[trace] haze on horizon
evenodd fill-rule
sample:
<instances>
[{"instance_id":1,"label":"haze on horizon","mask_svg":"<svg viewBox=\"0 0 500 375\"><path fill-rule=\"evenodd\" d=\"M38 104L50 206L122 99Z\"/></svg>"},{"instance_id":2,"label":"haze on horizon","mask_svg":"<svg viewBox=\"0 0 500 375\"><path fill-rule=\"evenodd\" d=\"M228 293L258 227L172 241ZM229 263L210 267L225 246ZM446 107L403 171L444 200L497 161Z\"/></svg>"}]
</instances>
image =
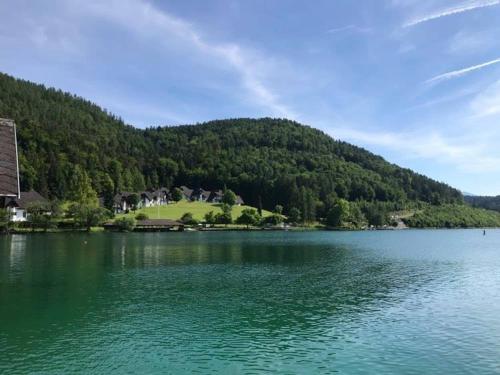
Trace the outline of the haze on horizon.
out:
<instances>
[{"instance_id":1,"label":"haze on horizon","mask_svg":"<svg viewBox=\"0 0 500 375\"><path fill-rule=\"evenodd\" d=\"M216 0L209 2L193 1L117 0L52 0L45 2L30 0L5 0L0 3L2 18L0 26L0 71L21 78L59 88L93 101L136 126L173 125L236 117L286 117L321 129L334 137L365 147L391 161L471 193L495 195L500 194L500 56L500 0L401 0L359 1L354 8L350 0L308 2L283 0L265 1Z\"/></svg>"}]
</instances>

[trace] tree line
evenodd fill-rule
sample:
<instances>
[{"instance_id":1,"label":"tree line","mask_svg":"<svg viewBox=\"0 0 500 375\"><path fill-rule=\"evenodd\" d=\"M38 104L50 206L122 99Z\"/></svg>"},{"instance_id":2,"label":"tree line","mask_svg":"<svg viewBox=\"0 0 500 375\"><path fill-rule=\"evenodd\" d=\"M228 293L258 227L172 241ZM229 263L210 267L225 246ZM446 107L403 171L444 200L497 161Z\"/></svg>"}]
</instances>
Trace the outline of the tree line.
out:
<instances>
[{"instance_id":1,"label":"tree line","mask_svg":"<svg viewBox=\"0 0 500 375\"><path fill-rule=\"evenodd\" d=\"M366 150L335 139L316 129L283 119L234 119L213 121L203 124L169 127L153 127L142 130L125 124L122 120L90 102L70 94L0 74L0 116L13 118L17 124L22 190L34 189L51 199L76 200L83 180L88 180L93 190L109 202L118 191L136 191L163 186L170 188L182 185L212 189L220 189L225 186L239 193L247 203L255 207L273 210L276 205L283 206L283 213L288 216L299 213L302 221L325 220L337 203L345 200L360 209L366 219L370 214L366 207L407 206L419 201L434 205L463 203L462 194L454 188L390 163Z\"/></svg>"}]
</instances>

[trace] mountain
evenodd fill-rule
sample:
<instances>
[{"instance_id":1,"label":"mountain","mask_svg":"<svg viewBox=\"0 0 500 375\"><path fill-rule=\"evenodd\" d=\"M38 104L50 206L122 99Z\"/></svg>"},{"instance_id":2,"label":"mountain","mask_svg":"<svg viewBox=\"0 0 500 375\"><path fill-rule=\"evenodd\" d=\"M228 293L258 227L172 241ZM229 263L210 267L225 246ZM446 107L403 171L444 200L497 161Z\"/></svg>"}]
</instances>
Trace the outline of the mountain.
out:
<instances>
[{"instance_id":1,"label":"mountain","mask_svg":"<svg viewBox=\"0 0 500 375\"><path fill-rule=\"evenodd\" d=\"M500 196L465 196L465 202L474 207L478 208L482 208L490 210L500 211Z\"/></svg>"},{"instance_id":2,"label":"mountain","mask_svg":"<svg viewBox=\"0 0 500 375\"><path fill-rule=\"evenodd\" d=\"M233 119L213 121L202 124L170 127L155 127L142 130L126 124L120 119L88 101L64 92L0 74L0 117L13 118L17 123L20 160L21 182L23 190L33 188L46 195L63 199L69 198L76 185L75 172L86 172L91 179L94 189L100 193L106 190L139 190L149 187L183 185L213 189L227 187L241 194L246 202L272 209L277 204L283 205L286 211L292 207L315 206L339 197L351 200L394 202L462 203L463 195L454 188L393 164L366 150L332 138L319 130L286 119Z\"/></svg>"},{"instance_id":3,"label":"mountain","mask_svg":"<svg viewBox=\"0 0 500 375\"><path fill-rule=\"evenodd\" d=\"M463 191L462 193L464 197L474 197L478 195L475 194Z\"/></svg>"}]
</instances>

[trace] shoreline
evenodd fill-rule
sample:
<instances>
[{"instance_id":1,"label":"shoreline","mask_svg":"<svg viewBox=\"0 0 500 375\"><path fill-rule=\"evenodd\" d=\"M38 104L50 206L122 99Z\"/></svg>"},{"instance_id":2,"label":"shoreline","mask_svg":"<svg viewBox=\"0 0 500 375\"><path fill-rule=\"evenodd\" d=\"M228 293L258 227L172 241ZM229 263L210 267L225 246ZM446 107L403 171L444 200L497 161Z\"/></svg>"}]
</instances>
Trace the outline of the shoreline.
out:
<instances>
[{"instance_id":1,"label":"shoreline","mask_svg":"<svg viewBox=\"0 0 500 375\"><path fill-rule=\"evenodd\" d=\"M149 231L139 230L128 231L110 230L100 227L93 227L91 231L83 229L72 229L30 230L13 230L6 232L0 233L0 236L16 235L45 234L69 234L80 233L92 235L98 233L188 233L193 233L197 232L208 233L231 232L363 232L408 231L431 230L498 230L500 227L457 227L453 228L443 227L431 227L419 228L415 227L401 228L384 228L364 229L334 228L302 227L278 228L259 228L257 227L251 228L186 228L183 230L153 230Z\"/></svg>"}]
</instances>

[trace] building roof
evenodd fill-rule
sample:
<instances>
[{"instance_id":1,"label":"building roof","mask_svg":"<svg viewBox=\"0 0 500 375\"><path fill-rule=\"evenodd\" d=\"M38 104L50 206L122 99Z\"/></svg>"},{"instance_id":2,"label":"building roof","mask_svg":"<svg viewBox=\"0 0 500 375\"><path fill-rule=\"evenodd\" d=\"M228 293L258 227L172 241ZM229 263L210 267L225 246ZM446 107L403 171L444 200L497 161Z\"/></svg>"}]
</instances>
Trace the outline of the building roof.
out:
<instances>
[{"instance_id":1,"label":"building roof","mask_svg":"<svg viewBox=\"0 0 500 375\"><path fill-rule=\"evenodd\" d=\"M216 190L211 192L208 198L209 201L212 201L217 198L220 199L222 199L223 194L222 190Z\"/></svg>"},{"instance_id":2,"label":"building roof","mask_svg":"<svg viewBox=\"0 0 500 375\"><path fill-rule=\"evenodd\" d=\"M236 204L238 204L243 205L244 203L244 202L241 196L237 195L236 198Z\"/></svg>"},{"instance_id":3,"label":"building roof","mask_svg":"<svg viewBox=\"0 0 500 375\"><path fill-rule=\"evenodd\" d=\"M144 191L140 193L141 198L146 197L149 199L147 200L153 200L153 199L155 195L156 194L152 191Z\"/></svg>"},{"instance_id":4,"label":"building roof","mask_svg":"<svg viewBox=\"0 0 500 375\"><path fill-rule=\"evenodd\" d=\"M20 192L19 189L19 181L18 158L17 149L16 128L13 120L5 119L0 119L0 196L15 197L19 197Z\"/></svg>"},{"instance_id":5,"label":"building roof","mask_svg":"<svg viewBox=\"0 0 500 375\"><path fill-rule=\"evenodd\" d=\"M136 224L136 227L167 227L184 226L184 223L178 221L166 219L148 219L146 220L138 220Z\"/></svg>"},{"instance_id":6,"label":"building roof","mask_svg":"<svg viewBox=\"0 0 500 375\"><path fill-rule=\"evenodd\" d=\"M206 198L207 200L210 195L210 191L205 190L201 188L197 188L192 191L191 198L196 198L202 196Z\"/></svg>"},{"instance_id":7,"label":"building roof","mask_svg":"<svg viewBox=\"0 0 500 375\"><path fill-rule=\"evenodd\" d=\"M128 199L126 198L134 194L138 194L137 193L129 192L119 192L114 196L113 201L115 205L120 205L122 201Z\"/></svg>"},{"instance_id":8,"label":"building roof","mask_svg":"<svg viewBox=\"0 0 500 375\"><path fill-rule=\"evenodd\" d=\"M46 203L47 199L42 196L37 192L33 190L27 192L20 192L20 198L14 197L10 198L10 200L6 202L6 206L11 207L17 207L22 209L26 209L31 205L35 203Z\"/></svg>"}]
</instances>

